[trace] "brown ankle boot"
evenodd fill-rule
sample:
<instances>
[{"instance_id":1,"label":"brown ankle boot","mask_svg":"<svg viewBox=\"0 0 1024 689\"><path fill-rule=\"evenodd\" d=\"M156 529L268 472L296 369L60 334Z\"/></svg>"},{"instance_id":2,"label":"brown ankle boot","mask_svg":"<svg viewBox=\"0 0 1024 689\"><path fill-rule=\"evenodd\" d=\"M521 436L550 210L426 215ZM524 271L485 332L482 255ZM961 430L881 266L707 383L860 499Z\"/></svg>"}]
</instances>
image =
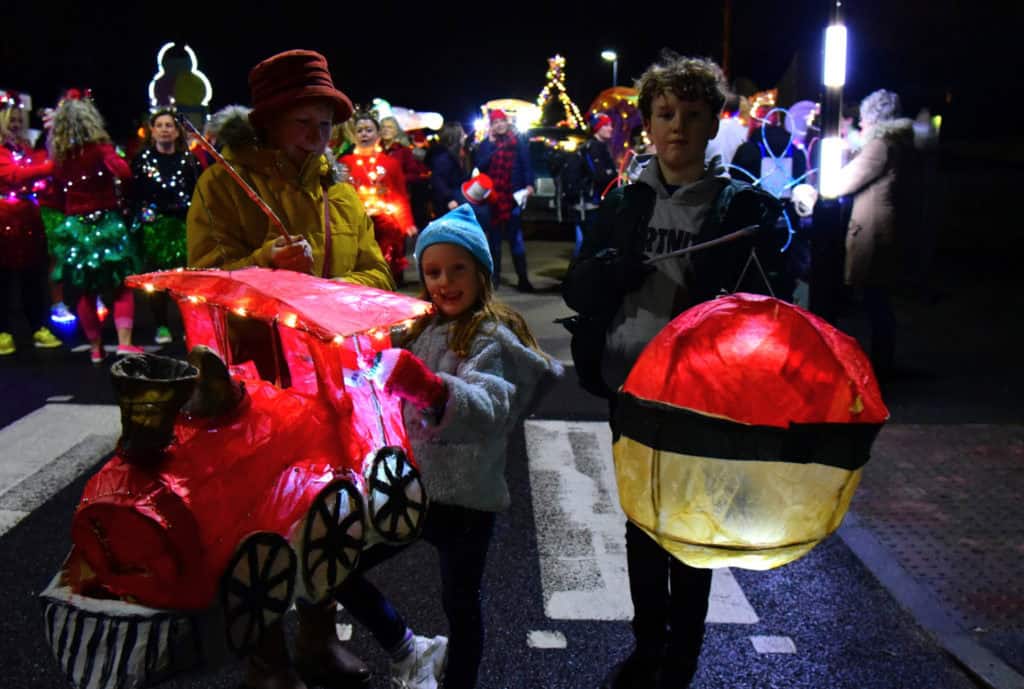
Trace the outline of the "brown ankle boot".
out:
<instances>
[{"instance_id":1,"label":"brown ankle boot","mask_svg":"<svg viewBox=\"0 0 1024 689\"><path fill-rule=\"evenodd\" d=\"M299 631L296 643L295 665L306 684L322 686L328 689L353 689L370 686L371 671L364 661L347 650L336 635L336 604L332 599L320 604L299 604L297 608L299 613Z\"/></svg>"},{"instance_id":2,"label":"brown ankle boot","mask_svg":"<svg viewBox=\"0 0 1024 689\"><path fill-rule=\"evenodd\" d=\"M247 658L245 679L242 685L243 689L308 689L291 664L286 643L282 621L277 621L269 626L256 652Z\"/></svg>"}]
</instances>

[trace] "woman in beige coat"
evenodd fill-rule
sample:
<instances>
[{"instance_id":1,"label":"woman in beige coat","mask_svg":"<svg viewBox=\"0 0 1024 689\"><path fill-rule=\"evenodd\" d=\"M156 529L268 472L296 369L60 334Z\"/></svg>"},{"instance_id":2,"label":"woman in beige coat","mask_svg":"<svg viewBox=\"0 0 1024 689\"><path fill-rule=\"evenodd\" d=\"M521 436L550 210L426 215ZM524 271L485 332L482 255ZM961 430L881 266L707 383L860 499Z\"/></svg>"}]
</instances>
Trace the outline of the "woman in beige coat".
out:
<instances>
[{"instance_id":1,"label":"woman in beige coat","mask_svg":"<svg viewBox=\"0 0 1024 689\"><path fill-rule=\"evenodd\" d=\"M906 230L906 218L913 204L907 172L914 154L912 121L900 118L898 94L881 89L866 97L860 105L863 146L858 155L841 170L836 192L840 196L854 194L854 199L846 237L845 283L853 288L861 290L871 327L871 359L880 377L888 376L893 365L895 320L889 298L900 271L901 236Z\"/></svg>"}]
</instances>

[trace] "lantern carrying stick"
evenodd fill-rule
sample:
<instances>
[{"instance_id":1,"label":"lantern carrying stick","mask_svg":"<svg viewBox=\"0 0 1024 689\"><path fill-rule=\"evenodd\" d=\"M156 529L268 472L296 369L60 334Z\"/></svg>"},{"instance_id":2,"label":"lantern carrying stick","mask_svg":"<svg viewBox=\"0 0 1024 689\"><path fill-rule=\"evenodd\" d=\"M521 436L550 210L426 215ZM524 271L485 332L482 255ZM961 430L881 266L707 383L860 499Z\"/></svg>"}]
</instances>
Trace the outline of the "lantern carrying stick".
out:
<instances>
[{"instance_id":1,"label":"lantern carrying stick","mask_svg":"<svg viewBox=\"0 0 1024 689\"><path fill-rule=\"evenodd\" d=\"M222 165L228 173L242 189L246 194L269 219L274 227L289 244L295 241L288 232L283 222L276 213L241 176L221 154L198 130L182 113L177 116L178 121L196 137L199 144L211 154L218 163Z\"/></svg>"},{"instance_id":2,"label":"lantern carrying stick","mask_svg":"<svg viewBox=\"0 0 1024 689\"><path fill-rule=\"evenodd\" d=\"M759 229L759 225L750 225L720 237L659 256L643 261L647 266L668 259L709 248L741 239L754 234Z\"/></svg>"}]
</instances>

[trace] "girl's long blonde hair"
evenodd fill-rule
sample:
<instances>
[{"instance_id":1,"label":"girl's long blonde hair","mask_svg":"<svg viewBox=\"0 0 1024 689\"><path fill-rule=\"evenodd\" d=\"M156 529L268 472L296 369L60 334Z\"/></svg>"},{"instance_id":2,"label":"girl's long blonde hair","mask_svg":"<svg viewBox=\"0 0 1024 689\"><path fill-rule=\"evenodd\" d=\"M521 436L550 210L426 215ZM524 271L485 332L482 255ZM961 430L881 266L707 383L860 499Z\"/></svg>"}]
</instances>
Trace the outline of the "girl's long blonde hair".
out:
<instances>
[{"instance_id":1,"label":"girl's long blonde hair","mask_svg":"<svg viewBox=\"0 0 1024 689\"><path fill-rule=\"evenodd\" d=\"M467 358L473 340L483 325L489 321L497 322L507 327L516 335L523 345L548 358L547 354L542 351L523 317L513 309L494 299L494 293L490 277L480 263L474 257L480 291L477 303L451 322L448 334L448 347L460 358ZM406 337L406 344L416 340L426 327L442 317L438 311L432 315L421 318L411 326ZM419 297L430 302L430 295L424 285Z\"/></svg>"},{"instance_id":2,"label":"girl's long blonde hair","mask_svg":"<svg viewBox=\"0 0 1024 689\"><path fill-rule=\"evenodd\" d=\"M67 99L61 103L54 114L53 125L50 137L51 158L59 164L88 144L97 143L112 143L104 125L103 118L93 104L87 100L75 100Z\"/></svg>"}]
</instances>

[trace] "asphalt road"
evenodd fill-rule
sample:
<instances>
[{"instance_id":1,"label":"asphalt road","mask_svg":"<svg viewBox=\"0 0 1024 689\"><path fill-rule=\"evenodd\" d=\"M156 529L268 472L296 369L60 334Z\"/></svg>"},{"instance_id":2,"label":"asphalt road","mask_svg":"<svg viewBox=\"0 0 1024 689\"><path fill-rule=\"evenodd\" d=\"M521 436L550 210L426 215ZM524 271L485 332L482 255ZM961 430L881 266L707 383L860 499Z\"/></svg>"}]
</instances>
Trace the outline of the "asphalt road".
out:
<instances>
[{"instance_id":1,"label":"asphalt road","mask_svg":"<svg viewBox=\"0 0 1024 689\"><path fill-rule=\"evenodd\" d=\"M831 537L801 560L771 572L731 571L736 584L717 606L723 615L735 607L741 621L710 621L695 689L762 687L861 689L975 687L974 681L921 628L838 537ZM499 518L486 574L484 603L488 640L479 685L481 689L522 688L571 689L597 687L608 669L631 650L628 620L621 614L624 592L593 581L594 568L583 553L577 570L556 576L567 565L553 561L551 543L563 543L569 551L581 534L601 544L613 561L619 544L605 514L600 524L584 520L570 528L549 522L537 507L549 500L571 502L573 497L560 490L519 433L510 447L511 509ZM83 471L49 483L53 492L40 495L36 506L0 536L0 587L8 598L0 619L0 686L10 689L66 686L45 643L37 594L48 583L68 551L70 518L87 476L105 460L102 453L79 463ZM979 338L937 342L915 336L913 346L922 352L888 393L895 421L941 423L982 416L994 423L1020 421L1012 390L1018 379L991 370L1010 355L1006 344L989 353ZM31 413L60 406L113 404L106 367L91 368L86 353L23 351L0 363L0 431L17 428ZM418 634L445 633L434 554L428 545L417 544L373 572L373 579L391 596ZM521 295L506 287L498 294L525 313L543 346L559 358L568 359L567 338L551 320L568 312L557 297L557 275L569 252L566 243L534 242L530 250L540 295ZM531 421L542 420L596 439L603 405L574 386L571 371ZM165 685L174 688L233 688L239 679L237 662L200 676L179 678ZM573 588L594 595L593 617L566 618L554 601L552 588ZM386 658L358 623L351 628L353 650L365 657L378 673L373 687L386 687ZM950 316L937 313L932 302L911 300L912 330L927 334ZM940 367L950 349L960 352L966 371ZM59 429L87 439L95 429ZM974 321L982 315L965 307L959 317ZM144 312L140 309L139 336L147 335ZM597 452L576 462L602 462ZM11 447L1 448L5 463L11 460ZM937 390L954 390L953 396L935 394ZM177 343L167 351L182 354Z\"/></svg>"}]
</instances>

